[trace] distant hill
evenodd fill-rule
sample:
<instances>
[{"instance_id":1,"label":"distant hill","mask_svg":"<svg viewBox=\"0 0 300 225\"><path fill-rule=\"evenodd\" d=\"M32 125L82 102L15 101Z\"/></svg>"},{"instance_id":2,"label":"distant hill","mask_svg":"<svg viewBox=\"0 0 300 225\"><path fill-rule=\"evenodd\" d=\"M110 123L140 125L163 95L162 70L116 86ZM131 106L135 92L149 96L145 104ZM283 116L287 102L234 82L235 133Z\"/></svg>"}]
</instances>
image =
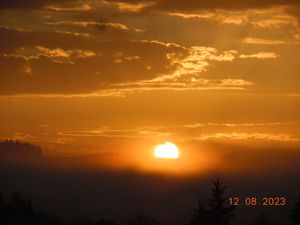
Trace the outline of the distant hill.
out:
<instances>
[{"instance_id":1,"label":"distant hill","mask_svg":"<svg viewBox=\"0 0 300 225\"><path fill-rule=\"evenodd\" d=\"M14 160L21 161L31 159L38 159L42 157L43 157L43 155L42 150L40 146L36 145L26 142L17 141L13 140L3 140L5 141L0 141L0 160Z\"/></svg>"}]
</instances>

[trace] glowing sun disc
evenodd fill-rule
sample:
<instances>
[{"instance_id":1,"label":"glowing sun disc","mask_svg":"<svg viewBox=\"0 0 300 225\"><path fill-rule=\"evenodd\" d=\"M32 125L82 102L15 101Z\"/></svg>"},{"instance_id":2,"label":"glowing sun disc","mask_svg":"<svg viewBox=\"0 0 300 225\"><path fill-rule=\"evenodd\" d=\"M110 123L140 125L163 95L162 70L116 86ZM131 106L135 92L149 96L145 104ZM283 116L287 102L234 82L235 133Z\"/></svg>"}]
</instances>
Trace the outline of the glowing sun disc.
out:
<instances>
[{"instance_id":1,"label":"glowing sun disc","mask_svg":"<svg viewBox=\"0 0 300 225\"><path fill-rule=\"evenodd\" d=\"M154 152L154 156L157 158L162 158L177 159L179 156L179 151L177 147L174 143L168 142L163 143L165 144L160 144L155 147Z\"/></svg>"}]
</instances>

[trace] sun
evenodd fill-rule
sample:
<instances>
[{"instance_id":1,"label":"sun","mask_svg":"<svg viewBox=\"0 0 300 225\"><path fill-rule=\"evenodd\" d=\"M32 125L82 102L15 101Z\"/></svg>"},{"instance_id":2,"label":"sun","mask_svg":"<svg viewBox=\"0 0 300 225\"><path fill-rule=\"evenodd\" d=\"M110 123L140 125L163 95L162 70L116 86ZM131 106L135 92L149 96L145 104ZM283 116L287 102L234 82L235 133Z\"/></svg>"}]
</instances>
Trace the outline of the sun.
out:
<instances>
[{"instance_id":1,"label":"sun","mask_svg":"<svg viewBox=\"0 0 300 225\"><path fill-rule=\"evenodd\" d=\"M155 147L154 152L154 156L157 158L162 158L177 159L179 156L179 152L178 147L173 143L168 141L163 144L160 144Z\"/></svg>"}]
</instances>

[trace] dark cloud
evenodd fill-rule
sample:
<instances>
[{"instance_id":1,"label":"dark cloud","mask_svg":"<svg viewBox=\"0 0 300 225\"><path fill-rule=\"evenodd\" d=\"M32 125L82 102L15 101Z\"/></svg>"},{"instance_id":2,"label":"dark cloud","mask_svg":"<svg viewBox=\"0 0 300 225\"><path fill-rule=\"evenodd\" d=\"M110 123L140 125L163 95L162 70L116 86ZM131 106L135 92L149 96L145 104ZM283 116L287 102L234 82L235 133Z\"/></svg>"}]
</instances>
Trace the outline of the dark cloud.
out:
<instances>
[{"instance_id":1,"label":"dark cloud","mask_svg":"<svg viewBox=\"0 0 300 225\"><path fill-rule=\"evenodd\" d=\"M268 0L264 1L256 0L247 0L243 1L237 0L228 0L224 1L214 0L209 1L203 0L188 0L184 1L178 0L175 1L171 0L158 0L154 1L156 4L148 8L156 8L166 10L192 11L199 9L238 9L257 8L261 8L268 7L276 5L298 5L300 1L294 0ZM138 3L146 1L132 0L125 1L118 1L116 2L134 3Z\"/></svg>"},{"instance_id":2,"label":"dark cloud","mask_svg":"<svg viewBox=\"0 0 300 225\"><path fill-rule=\"evenodd\" d=\"M202 0L188 0L184 1L176 0L177 1L169 0L154 0L155 5L145 7L145 9L152 8L156 8L170 10L186 10L209 9L235 9L256 8L269 7L275 5L298 5L300 1L294 0L267 0L263 1L257 0L244 0L246 1L232 0L221 1L217 0L208 1ZM29 0L31 1L13 0L8 1L6 0L0 0L0 9L38 9L48 5L69 3L71 1L67 0L62 1L56 0ZM130 3L130 4L145 3L150 1L138 0L125 0L121 1L119 0L115 0L115 2Z\"/></svg>"},{"instance_id":3,"label":"dark cloud","mask_svg":"<svg viewBox=\"0 0 300 225\"><path fill-rule=\"evenodd\" d=\"M26 1L20 0L0 0L0 9L38 9L43 7L49 4L53 4L61 2L63 1L56 0L30 0ZM65 0L62 2L65 2L69 0Z\"/></svg>"}]
</instances>

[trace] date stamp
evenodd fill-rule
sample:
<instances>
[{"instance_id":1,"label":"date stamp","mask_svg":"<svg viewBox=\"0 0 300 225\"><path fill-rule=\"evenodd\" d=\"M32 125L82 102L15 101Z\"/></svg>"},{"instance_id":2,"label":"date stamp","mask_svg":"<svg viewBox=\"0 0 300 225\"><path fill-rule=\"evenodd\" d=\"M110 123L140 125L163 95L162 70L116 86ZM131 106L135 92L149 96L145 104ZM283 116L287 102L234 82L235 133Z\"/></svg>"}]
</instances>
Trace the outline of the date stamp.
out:
<instances>
[{"instance_id":1,"label":"date stamp","mask_svg":"<svg viewBox=\"0 0 300 225\"><path fill-rule=\"evenodd\" d=\"M250 196L252 197L242 197L244 198L236 197L229 197L228 200L228 204L232 206L256 206L277 207L281 207L286 206L287 202L287 201L286 197L258 197L260 198L256 197Z\"/></svg>"}]
</instances>

